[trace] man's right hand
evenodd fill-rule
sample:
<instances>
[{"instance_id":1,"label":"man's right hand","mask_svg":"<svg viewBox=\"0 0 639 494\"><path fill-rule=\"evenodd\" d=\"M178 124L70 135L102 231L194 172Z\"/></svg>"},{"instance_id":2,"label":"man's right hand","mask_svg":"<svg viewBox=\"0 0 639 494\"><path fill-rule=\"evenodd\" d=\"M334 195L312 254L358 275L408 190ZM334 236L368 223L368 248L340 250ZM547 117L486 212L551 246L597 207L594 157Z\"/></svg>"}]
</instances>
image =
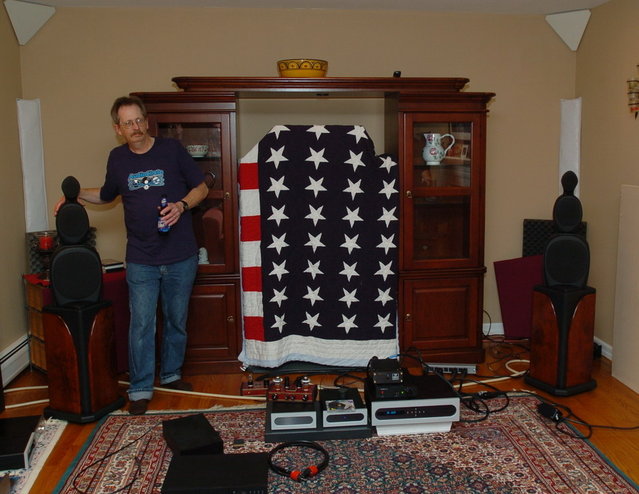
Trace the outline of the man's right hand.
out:
<instances>
[{"instance_id":1,"label":"man's right hand","mask_svg":"<svg viewBox=\"0 0 639 494\"><path fill-rule=\"evenodd\" d=\"M53 212L55 217L57 215L58 211L62 205L66 202L66 199L63 195L54 206L54 210Z\"/></svg>"}]
</instances>

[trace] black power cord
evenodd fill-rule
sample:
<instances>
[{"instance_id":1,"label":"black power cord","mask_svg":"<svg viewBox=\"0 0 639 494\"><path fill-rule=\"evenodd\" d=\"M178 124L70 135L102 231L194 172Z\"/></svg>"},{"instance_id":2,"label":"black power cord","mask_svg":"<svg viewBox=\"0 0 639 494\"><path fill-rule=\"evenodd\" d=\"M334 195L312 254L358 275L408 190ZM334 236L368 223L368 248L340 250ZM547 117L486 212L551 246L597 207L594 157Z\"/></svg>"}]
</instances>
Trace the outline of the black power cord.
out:
<instances>
[{"instance_id":1,"label":"black power cord","mask_svg":"<svg viewBox=\"0 0 639 494\"><path fill-rule=\"evenodd\" d=\"M296 481L301 482L317 475L327 467L329 462L329 454L324 448L317 443L310 441L296 441L292 442L285 442L278 445L268 453L268 462L269 466L272 470L280 475L291 478ZM318 464L305 467L302 469L288 470L274 462L274 455L278 452L289 448L308 448L320 452L322 456L322 461Z\"/></svg>"}]
</instances>

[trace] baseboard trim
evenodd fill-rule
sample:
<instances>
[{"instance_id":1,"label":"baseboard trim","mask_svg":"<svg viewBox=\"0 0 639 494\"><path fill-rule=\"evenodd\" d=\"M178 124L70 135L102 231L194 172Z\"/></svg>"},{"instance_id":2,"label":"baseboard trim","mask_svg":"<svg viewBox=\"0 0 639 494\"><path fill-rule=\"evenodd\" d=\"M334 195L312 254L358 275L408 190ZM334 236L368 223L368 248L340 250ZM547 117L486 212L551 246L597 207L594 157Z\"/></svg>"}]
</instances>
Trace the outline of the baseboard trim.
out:
<instances>
[{"instance_id":1,"label":"baseboard trim","mask_svg":"<svg viewBox=\"0 0 639 494\"><path fill-rule=\"evenodd\" d=\"M482 329L484 336L504 335L504 328L503 323L496 323L493 322L489 323L484 323Z\"/></svg>"},{"instance_id":2,"label":"baseboard trim","mask_svg":"<svg viewBox=\"0 0 639 494\"><path fill-rule=\"evenodd\" d=\"M504 330L503 323L484 323L482 329L484 336L499 336L504 335ZM602 346L602 356L612 361L613 349L611 345L607 343L596 337L594 337L594 342Z\"/></svg>"},{"instance_id":3,"label":"baseboard trim","mask_svg":"<svg viewBox=\"0 0 639 494\"><path fill-rule=\"evenodd\" d=\"M594 337L595 344L596 343L600 345L601 345L602 350L601 355L606 358L612 361L612 359L613 351L612 346L596 337Z\"/></svg>"},{"instance_id":4,"label":"baseboard trim","mask_svg":"<svg viewBox=\"0 0 639 494\"><path fill-rule=\"evenodd\" d=\"M3 387L7 385L25 369L29 366L30 362L29 353L29 344L28 335L24 335L0 353L0 362L2 377L2 383Z\"/></svg>"}]
</instances>

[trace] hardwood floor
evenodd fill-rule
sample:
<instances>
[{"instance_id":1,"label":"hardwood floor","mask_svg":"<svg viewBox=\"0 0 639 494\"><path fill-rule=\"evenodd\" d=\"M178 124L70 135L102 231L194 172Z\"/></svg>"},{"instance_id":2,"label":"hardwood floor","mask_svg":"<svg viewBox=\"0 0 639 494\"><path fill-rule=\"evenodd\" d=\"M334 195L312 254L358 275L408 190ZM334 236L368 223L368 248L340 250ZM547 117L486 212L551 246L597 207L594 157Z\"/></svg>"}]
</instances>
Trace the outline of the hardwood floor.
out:
<instances>
[{"instance_id":1,"label":"hardwood floor","mask_svg":"<svg viewBox=\"0 0 639 494\"><path fill-rule=\"evenodd\" d=\"M595 360L593 375L599 385L592 391L564 398L545 395L553 401L569 407L578 417L591 424L628 427L639 426L639 395L611 376L611 362L604 358ZM196 393L191 394L157 390L149 408L153 410L181 410L209 408L216 405L228 406L256 403L260 401L232 398L238 395L241 383L248 376L237 374L188 376L187 380L193 383ZM95 424L80 425L69 423L42 470L31 492L40 494L52 492L59 480L63 475L94 428ZM639 484L639 430L620 430L596 428L590 440L611 461L635 482ZM527 358L527 352L518 345L487 342L487 362L478 366L478 375L499 376L526 369L527 364L513 361ZM8 386L4 401L8 406L47 398L47 389L26 390L10 392L16 388L46 385L46 375L36 370L29 370L22 374ZM0 414L0 418L40 414L47 403L7 409ZM523 377L490 383L501 390L529 390L545 394L523 383ZM331 387L335 376L319 375L313 377L313 383ZM463 388L466 392L477 391L485 388L475 386ZM125 397L126 386L121 384L122 393ZM405 365L412 365L407 358ZM214 393L221 396L210 396Z\"/></svg>"}]
</instances>

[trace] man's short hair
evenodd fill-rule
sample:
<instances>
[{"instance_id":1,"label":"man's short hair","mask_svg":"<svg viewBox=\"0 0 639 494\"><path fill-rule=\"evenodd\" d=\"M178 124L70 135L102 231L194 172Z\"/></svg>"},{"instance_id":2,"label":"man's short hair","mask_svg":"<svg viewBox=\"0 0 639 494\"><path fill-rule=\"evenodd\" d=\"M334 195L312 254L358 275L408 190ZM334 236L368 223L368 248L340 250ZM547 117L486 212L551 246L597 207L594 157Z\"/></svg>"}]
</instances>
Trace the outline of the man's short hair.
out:
<instances>
[{"instance_id":1,"label":"man's short hair","mask_svg":"<svg viewBox=\"0 0 639 494\"><path fill-rule=\"evenodd\" d=\"M116 125L120 123L118 113L119 109L124 106L130 106L135 105L139 107L141 111L144 118L148 117L147 116L147 111L145 106L143 102L139 97L135 96L123 96L116 99L112 106L111 111L112 122Z\"/></svg>"}]
</instances>

